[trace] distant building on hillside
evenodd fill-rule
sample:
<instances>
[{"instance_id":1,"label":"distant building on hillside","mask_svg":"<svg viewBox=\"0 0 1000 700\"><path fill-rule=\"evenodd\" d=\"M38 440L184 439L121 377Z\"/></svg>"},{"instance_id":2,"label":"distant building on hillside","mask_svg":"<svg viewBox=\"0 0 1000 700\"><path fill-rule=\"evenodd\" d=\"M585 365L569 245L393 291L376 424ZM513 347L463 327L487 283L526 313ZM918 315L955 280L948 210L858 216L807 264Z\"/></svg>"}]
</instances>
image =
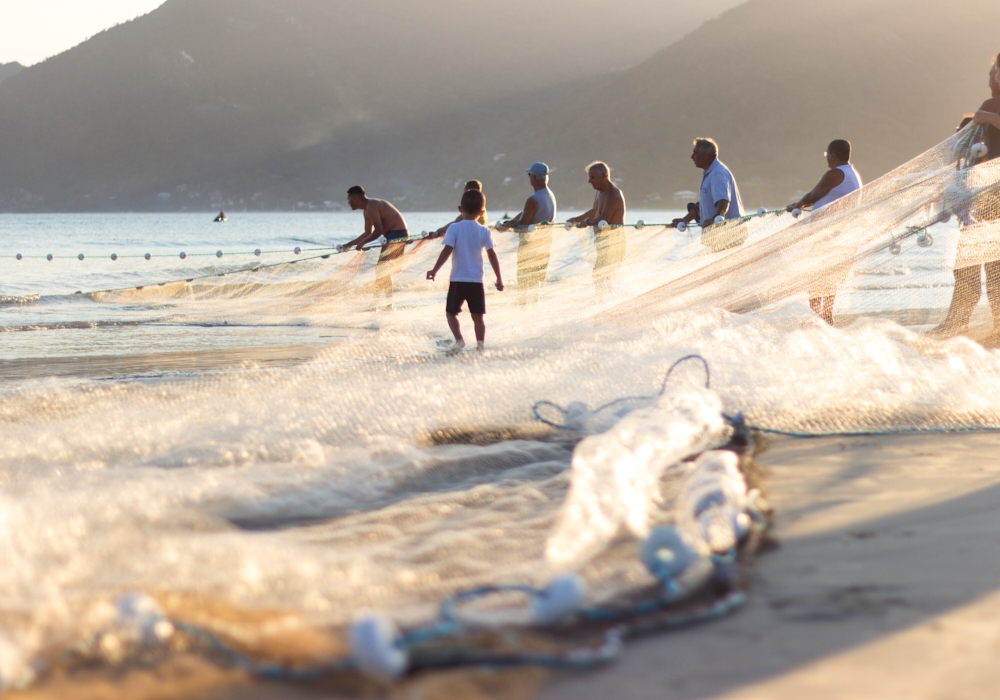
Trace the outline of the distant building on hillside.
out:
<instances>
[{"instance_id":1,"label":"distant building on hillside","mask_svg":"<svg viewBox=\"0 0 1000 700\"><path fill-rule=\"evenodd\" d=\"M698 193L688 190L682 190L674 193L674 199L680 201L694 201L698 197Z\"/></svg>"}]
</instances>

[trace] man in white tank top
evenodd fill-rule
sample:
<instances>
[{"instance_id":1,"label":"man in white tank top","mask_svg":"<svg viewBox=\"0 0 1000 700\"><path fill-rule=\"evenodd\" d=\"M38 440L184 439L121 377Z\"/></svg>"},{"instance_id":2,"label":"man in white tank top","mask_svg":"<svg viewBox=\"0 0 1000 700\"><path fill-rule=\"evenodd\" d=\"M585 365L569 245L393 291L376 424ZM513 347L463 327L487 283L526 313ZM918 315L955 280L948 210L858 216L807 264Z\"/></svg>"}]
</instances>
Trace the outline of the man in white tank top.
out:
<instances>
[{"instance_id":1,"label":"man in white tank top","mask_svg":"<svg viewBox=\"0 0 1000 700\"><path fill-rule=\"evenodd\" d=\"M797 202L787 206L788 211L810 207L815 212L837 200L861 188L863 184L861 176L850 162L852 146L847 140L837 139L829 144L826 154L829 169L814 188ZM850 271L850 263L846 265L835 265L823 275L809 285L810 307L824 320L833 326L833 310L837 287L845 281Z\"/></svg>"}]
</instances>

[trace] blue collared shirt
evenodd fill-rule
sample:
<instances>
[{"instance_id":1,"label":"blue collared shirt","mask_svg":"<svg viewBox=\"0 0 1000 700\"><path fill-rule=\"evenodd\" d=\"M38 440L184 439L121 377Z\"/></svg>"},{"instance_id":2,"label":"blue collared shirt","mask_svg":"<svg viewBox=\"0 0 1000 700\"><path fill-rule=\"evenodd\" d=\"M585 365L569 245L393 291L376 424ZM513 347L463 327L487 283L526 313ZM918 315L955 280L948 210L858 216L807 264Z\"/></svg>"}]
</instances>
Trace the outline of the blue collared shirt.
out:
<instances>
[{"instance_id":1,"label":"blue collared shirt","mask_svg":"<svg viewBox=\"0 0 1000 700\"><path fill-rule=\"evenodd\" d=\"M702 225L711 223L715 220L716 203L723 200L730 201L730 206L725 219L735 219L743 216L744 211L739 191L732 173L720 160L716 159L704 174L700 189L699 204Z\"/></svg>"}]
</instances>

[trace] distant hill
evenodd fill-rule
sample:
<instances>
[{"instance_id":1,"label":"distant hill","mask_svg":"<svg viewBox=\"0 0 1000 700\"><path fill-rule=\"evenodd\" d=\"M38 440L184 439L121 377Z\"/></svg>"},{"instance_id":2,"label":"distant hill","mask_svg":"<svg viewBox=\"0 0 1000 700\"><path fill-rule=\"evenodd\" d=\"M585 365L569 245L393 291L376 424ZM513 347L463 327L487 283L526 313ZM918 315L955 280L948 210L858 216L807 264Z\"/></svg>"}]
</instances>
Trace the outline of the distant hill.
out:
<instances>
[{"instance_id":1,"label":"distant hill","mask_svg":"<svg viewBox=\"0 0 1000 700\"><path fill-rule=\"evenodd\" d=\"M0 210L210 207L233 199L260 208L294 205L300 199L341 198L342 185L377 161L387 163L385 180L405 185L422 174L392 167L399 150L380 152L378 143L410 143L409 131L501 99L524 102L529 95L544 100L562 85L627 68L740 0L619 0L611 13L601 0L497 0L472 4L462 0L353 2L346 0L169 0L155 12L102 33L66 53L25 70L17 80L0 84ZM319 171L307 163L317 152L354 153L361 140L375 144L357 159L325 163ZM482 114L482 127L490 127L493 109ZM291 177L270 168L283 162ZM298 175L306 170L315 176L310 182Z\"/></svg>"},{"instance_id":2,"label":"distant hill","mask_svg":"<svg viewBox=\"0 0 1000 700\"><path fill-rule=\"evenodd\" d=\"M12 62L13 63L0 64L0 83L1 83L25 69L20 63Z\"/></svg>"},{"instance_id":3,"label":"distant hill","mask_svg":"<svg viewBox=\"0 0 1000 700\"><path fill-rule=\"evenodd\" d=\"M720 142L722 159L735 171L747 206L786 204L798 190L809 190L824 172L824 148L833 138L848 138L855 145L855 162L866 179L873 179L952 134L962 114L976 109L988 96L988 66L1000 50L1000 4L993 0L972 0L960 7L931 0L839 0L835 2L803 2L799 0L752 0L723 14L631 70L596 81L590 89L562 99L529 127L522 120L510 130L477 131L474 142L526 162L541 155L568 171L576 185L561 181L565 201L585 202L592 196L581 173L585 163L600 157L612 164L633 207L658 200L671 205L674 191L696 190L701 176L689 160L692 138L711 135Z\"/></svg>"}]
</instances>

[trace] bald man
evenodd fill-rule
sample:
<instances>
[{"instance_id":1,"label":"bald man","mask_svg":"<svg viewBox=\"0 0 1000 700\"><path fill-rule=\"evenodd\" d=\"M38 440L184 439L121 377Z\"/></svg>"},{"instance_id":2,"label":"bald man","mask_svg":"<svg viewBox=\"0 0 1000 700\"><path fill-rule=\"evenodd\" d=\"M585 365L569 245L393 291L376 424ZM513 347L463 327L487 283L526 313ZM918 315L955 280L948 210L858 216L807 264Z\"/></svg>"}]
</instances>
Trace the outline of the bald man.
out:
<instances>
[{"instance_id":1,"label":"bald man","mask_svg":"<svg viewBox=\"0 0 1000 700\"><path fill-rule=\"evenodd\" d=\"M593 272L593 280L599 297L603 298L608 295L626 254L626 240L623 228L611 228L601 231L598 227L601 222L605 222L612 227L624 225L626 213L626 205L623 193L611 180L611 168L603 161L597 161L587 166L588 181L596 192L594 203L591 209L579 216L571 218L567 221L582 226L594 226L594 240L597 256Z\"/></svg>"}]
</instances>

